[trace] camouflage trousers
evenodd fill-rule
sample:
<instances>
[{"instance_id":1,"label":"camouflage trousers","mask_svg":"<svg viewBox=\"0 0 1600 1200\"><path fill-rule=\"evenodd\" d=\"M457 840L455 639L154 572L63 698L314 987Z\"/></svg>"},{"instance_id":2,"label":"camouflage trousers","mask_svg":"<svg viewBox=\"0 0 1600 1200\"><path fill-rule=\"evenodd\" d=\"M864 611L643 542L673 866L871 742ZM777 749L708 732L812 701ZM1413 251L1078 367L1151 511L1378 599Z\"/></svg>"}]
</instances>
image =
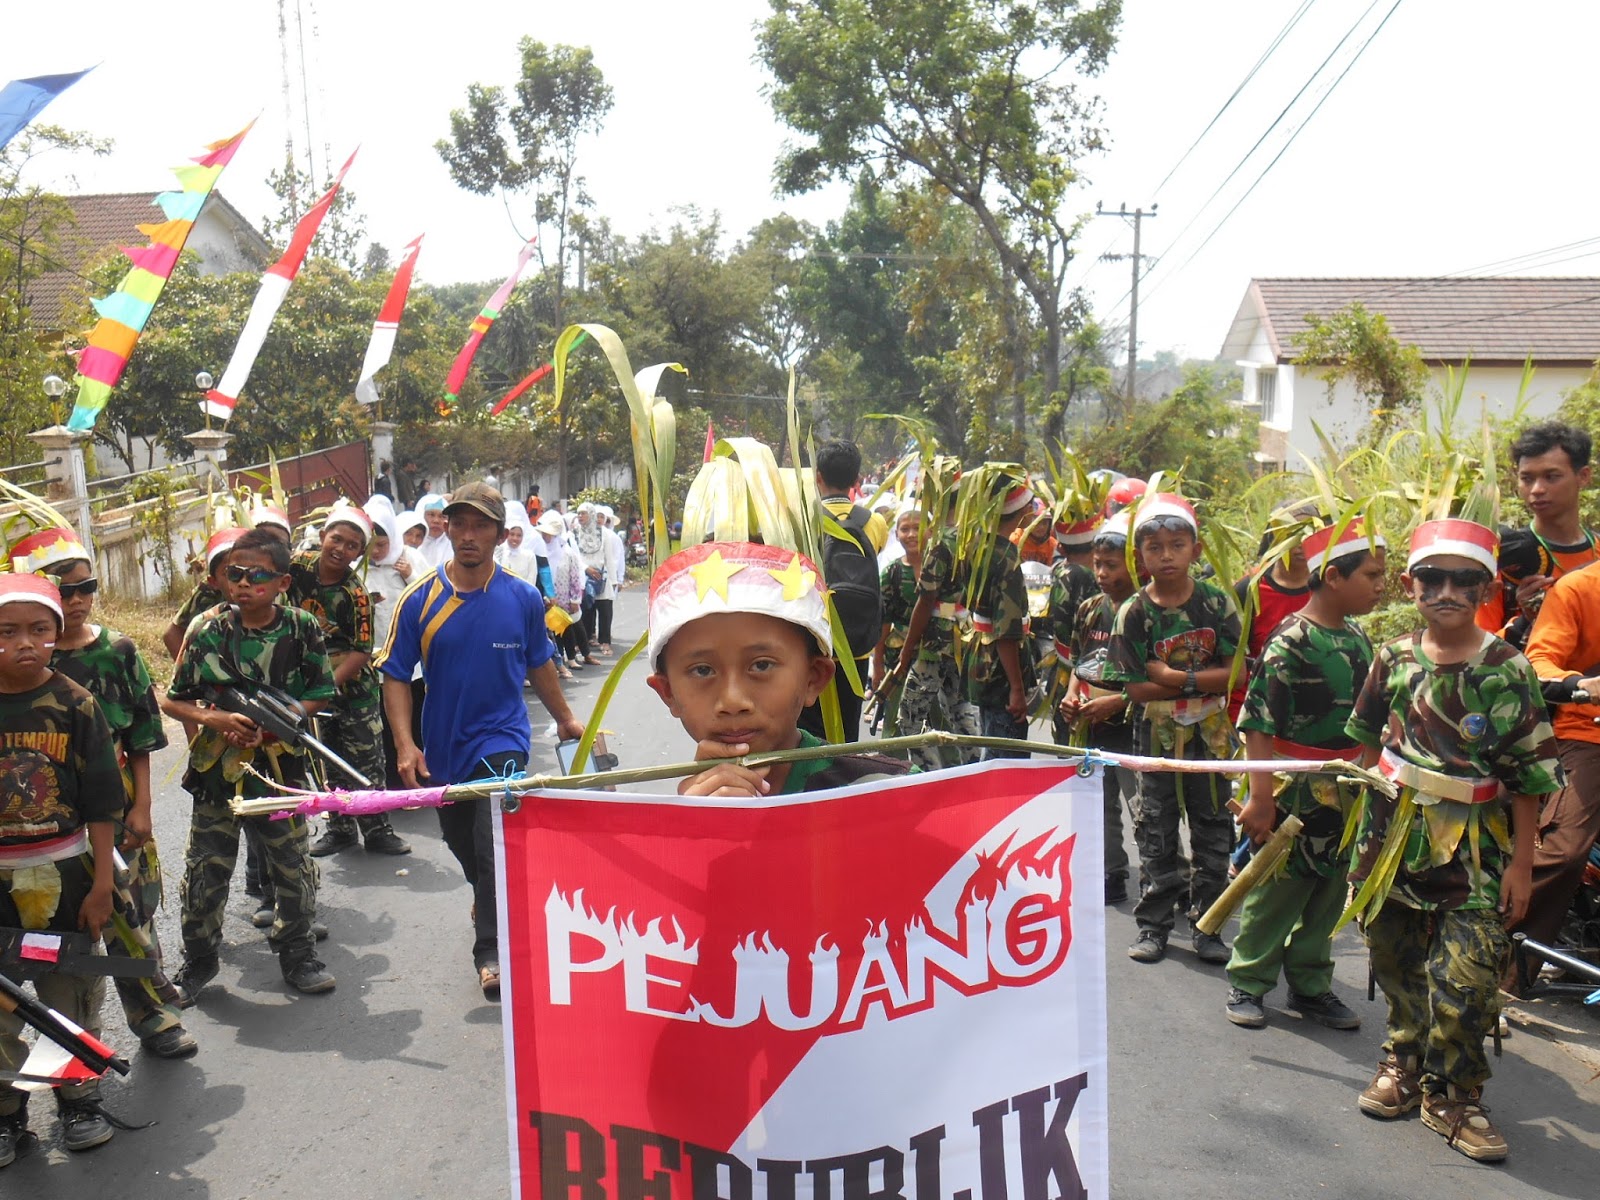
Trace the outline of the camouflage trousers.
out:
<instances>
[{"instance_id":1,"label":"camouflage trousers","mask_svg":"<svg viewBox=\"0 0 1600 1200\"><path fill-rule=\"evenodd\" d=\"M1143 772L1139 774L1134 827L1141 865L1142 893L1133 910L1139 929L1170 933L1175 923L1175 907L1187 888L1191 905L1190 920L1206 910L1223 891L1234 834L1233 818L1225 805L1230 786L1222 775ZM1196 737L1187 744L1187 758L1205 758L1204 744ZM1189 862L1185 863L1180 836L1180 821L1187 821L1189 833Z\"/></svg>"},{"instance_id":2,"label":"camouflage trousers","mask_svg":"<svg viewBox=\"0 0 1600 1200\"><path fill-rule=\"evenodd\" d=\"M387 787L382 712L380 705L352 710L336 707L321 715L320 722L327 744L370 780L374 788L381 789ZM379 813L365 816L329 815L326 828L334 832L365 837L377 832L390 831L392 827L386 814ZM321 763L318 768L324 779L333 787L350 788L360 786L332 764Z\"/></svg>"},{"instance_id":3,"label":"camouflage trousers","mask_svg":"<svg viewBox=\"0 0 1600 1200\"><path fill-rule=\"evenodd\" d=\"M22 871L0 870L0 926L69 932L78 929L78 912L93 883L93 862L87 854L28 870L27 878ZM37 977L32 984L39 1000L97 1037L101 1033L100 1012L105 992L105 977L50 972ZM25 1024L13 1013L0 1009L0 1070L21 1071L30 1048L21 1036ZM10 1083L0 1082L0 1116L12 1115L26 1106L26 1094ZM98 1080L63 1086L57 1092L66 1100L97 1096Z\"/></svg>"},{"instance_id":4,"label":"camouflage trousers","mask_svg":"<svg viewBox=\"0 0 1600 1200\"><path fill-rule=\"evenodd\" d=\"M116 918L104 931L104 945L108 956L156 960L156 974L150 978L115 978L115 985L130 1031L143 1040L182 1024L178 990L165 973L155 917L162 900L162 875L156 844L152 839L130 857L126 889L119 888Z\"/></svg>"},{"instance_id":5,"label":"camouflage trousers","mask_svg":"<svg viewBox=\"0 0 1600 1200\"><path fill-rule=\"evenodd\" d=\"M1365 930L1373 973L1389 1004L1385 1049L1397 1055L1419 1057L1423 1086L1428 1093L1442 1092L1448 1083L1465 1090L1481 1086L1491 1073L1483 1041L1492 1033L1500 1010L1498 986L1507 964L1511 943L1496 909L1419 911L1390 899L1367 921Z\"/></svg>"},{"instance_id":6,"label":"camouflage trousers","mask_svg":"<svg viewBox=\"0 0 1600 1200\"><path fill-rule=\"evenodd\" d=\"M263 867L275 893L275 919L267 938L286 969L312 956L315 947L311 927L316 908L317 872L308 852L308 823L297 815L282 821L263 817L235 818L226 797L203 786L195 797L183 882L181 927L186 957L191 960L215 957L221 944L224 911L238 853L242 824L255 830L264 857Z\"/></svg>"},{"instance_id":7,"label":"camouflage trousers","mask_svg":"<svg viewBox=\"0 0 1600 1200\"><path fill-rule=\"evenodd\" d=\"M899 732L913 734L932 729L976 736L980 731L977 709L966 701L964 681L953 659L942 654L935 658L918 657L910 667L899 702L898 716ZM910 761L921 770L928 771L977 761L981 752L971 748L940 748L929 746L910 750Z\"/></svg>"}]
</instances>

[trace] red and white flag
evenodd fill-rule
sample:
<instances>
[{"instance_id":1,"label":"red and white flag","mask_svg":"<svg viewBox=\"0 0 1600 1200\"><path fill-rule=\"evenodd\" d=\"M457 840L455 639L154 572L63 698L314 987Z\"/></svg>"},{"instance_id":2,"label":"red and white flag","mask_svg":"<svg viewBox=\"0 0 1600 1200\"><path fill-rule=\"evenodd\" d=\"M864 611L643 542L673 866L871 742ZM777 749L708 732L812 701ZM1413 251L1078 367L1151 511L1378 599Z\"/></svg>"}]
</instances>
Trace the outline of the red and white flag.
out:
<instances>
[{"instance_id":1,"label":"red and white flag","mask_svg":"<svg viewBox=\"0 0 1600 1200\"><path fill-rule=\"evenodd\" d=\"M24 1078L16 1082L15 1086L24 1090L42 1091L65 1084L81 1083L98 1078L100 1074L76 1058L65 1049L50 1039L40 1036L34 1043L18 1074ZM81 1038L93 1049L110 1057L115 1053L112 1049L54 1010L50 1010L55 1019L65 1028Z\"/></svg>"},{"instance_id":2,"label":"red and white flag","mask_svg":"<svg viewBox=\"0 0 1600 1200\"><path fill-rule=\"evenodd\" d=\"M285 253L264 275L244 327L220 382L208 392L200 407L208 414L226 420L230 418L277 312L302 266L321 223L331 209L343 180L355 157L355 151L342 167L329 189L298 222Z\"/></svg>"},{"instance_id":3,"label":"red and white flag","mask_svg":"<svg viewBox=\"0 0 1600 1200\"><path fill-rule=\"evenodd\" d=\"M397 270L376 321L365 355L355 393L362 404L375 404L380 398L375 382L375 374L390 361L397 336L398 327L406 302L422 240L421 235L406 247L407 252Z\"/></svg>"},{"instance_id":4,"label":"red and white flag","mask_svg":"<svg viewBox=\"0 0 1600 1200\"><path fill-rule=\"evenodd\" d=\"M823 792L742 802L561 792L528 794L516 812L496 817L513 1196L549 1200L734 1196L762 1200L1018 1200L1108 1195L1107 1082L1100 781L1055 763L992 764Z\"/></svg>"}]
</instances>

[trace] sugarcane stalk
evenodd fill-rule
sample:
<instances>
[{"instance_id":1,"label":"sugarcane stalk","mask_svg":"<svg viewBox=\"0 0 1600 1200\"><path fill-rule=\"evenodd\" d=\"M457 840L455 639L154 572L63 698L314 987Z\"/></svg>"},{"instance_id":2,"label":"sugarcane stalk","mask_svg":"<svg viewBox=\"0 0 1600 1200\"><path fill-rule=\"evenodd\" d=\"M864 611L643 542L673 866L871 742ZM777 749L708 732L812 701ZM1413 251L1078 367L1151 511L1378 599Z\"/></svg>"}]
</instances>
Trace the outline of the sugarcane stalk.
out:
<instances>
[{"instance_id":1,"label":"sugarcane stalk","mask_svg":"<svg viewBox=\"0 0 1600 1200\"><path fill-rule=\"evenodd\" d=\"M1202 934L1217 935L1242 902L1247 894L1274 872L1291 850L1294 838L1301 832L1303 821L1291 814L1286 817L1244 868L1196 923L1195 929Z\"/></svg>"}]
</instances>

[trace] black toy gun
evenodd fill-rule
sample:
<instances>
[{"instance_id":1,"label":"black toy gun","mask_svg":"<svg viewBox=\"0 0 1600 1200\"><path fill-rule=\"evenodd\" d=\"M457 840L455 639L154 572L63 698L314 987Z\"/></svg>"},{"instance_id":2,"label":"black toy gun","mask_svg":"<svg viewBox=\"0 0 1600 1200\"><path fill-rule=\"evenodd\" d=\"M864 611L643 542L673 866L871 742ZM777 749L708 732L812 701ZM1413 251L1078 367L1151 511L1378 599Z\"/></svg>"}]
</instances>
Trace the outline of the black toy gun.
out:
<instances>
[{"instance_id":1,"label":"black toy gun","mask_svg":"<svg viewBox=\"0 0 1600 1200\"><path fill-rule=\"evenodd\" d=\"M363 788L370 789L374 786L369 779L311 733L304 709L295 699L278 689L262 683L251 683L249 692L231 685L212 686L207 696L213 707L244 716L267 734L292 747L305 747L340 770Z\"/></svg>"},{"instance_id":2,"label":"black toy gun","mask_svg":"<svg viewBox=\"0 0 1600 1200\"><path fill-rule=\"evenodd\" d=\"M37 1030L40 1035L55 1043L98 1075L110 1069L124 1075L129 1074L130 1066L108 1046L77 1028L47 1006L30 996L5 973L0 972L0 1011L8 1012Z\"/></svg>"}]
</instances>

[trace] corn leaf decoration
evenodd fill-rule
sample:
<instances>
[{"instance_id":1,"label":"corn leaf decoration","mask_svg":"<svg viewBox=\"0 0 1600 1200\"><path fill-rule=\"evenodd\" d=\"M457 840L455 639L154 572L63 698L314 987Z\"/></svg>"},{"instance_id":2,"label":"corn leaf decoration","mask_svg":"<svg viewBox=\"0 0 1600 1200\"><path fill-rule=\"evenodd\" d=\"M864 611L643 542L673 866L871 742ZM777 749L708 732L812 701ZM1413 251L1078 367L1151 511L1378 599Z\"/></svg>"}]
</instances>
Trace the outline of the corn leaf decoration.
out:
<instances>
[{"instance_id":1,"label":"corn leaf decoration","mask_svg":"<svg viewBox=\"0 0 1600 1200\"><path fill-rule=\"evenodd\" d=\"M47 501L31 492L0 477L0 549L4 552L0 567L0 572L9 572L11 568L10 548L17 541L38 530L50 528L75 528L70 521Z\"/></svg>"}]
</instances>

